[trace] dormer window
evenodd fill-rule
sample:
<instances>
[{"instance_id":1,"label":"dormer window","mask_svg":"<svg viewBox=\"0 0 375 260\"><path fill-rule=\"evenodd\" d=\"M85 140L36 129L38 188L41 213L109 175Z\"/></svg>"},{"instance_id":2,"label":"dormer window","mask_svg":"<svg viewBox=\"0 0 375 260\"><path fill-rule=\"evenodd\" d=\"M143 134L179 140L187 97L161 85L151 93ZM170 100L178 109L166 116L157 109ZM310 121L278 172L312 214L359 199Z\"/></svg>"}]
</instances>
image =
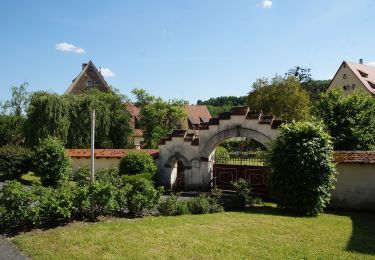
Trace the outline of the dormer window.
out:
<instances>
[{"instance_id":1,"label":"dormer window","mask_svg":"<svg viewBox=\"0 0 375 260\"><path fill-rule=\"evenodd\" d=\"M347 78L347 74L343 74L343 79L346 79Z\"/></svg>"},{"instance_id":2,"label":"dormer window","mask_svg":"<svg viewBox=\"0 0 375 260\"><path fill-rule=\"evenodd\" d=\"M375 83L371 82L373 81L368 81L368 82L371 87L371 88L375 89Z\"/></svg>"},{"instance_id":3,"label":"dormer window","mask_svg":"<svg viewBox=\"0 0 375 260\"><path fill-rule=\"evenodd\" d=\"M358 70L358 71L362 77L367 78L368 78L368 74L360 70Z\"/></svg>"}]
</instances>

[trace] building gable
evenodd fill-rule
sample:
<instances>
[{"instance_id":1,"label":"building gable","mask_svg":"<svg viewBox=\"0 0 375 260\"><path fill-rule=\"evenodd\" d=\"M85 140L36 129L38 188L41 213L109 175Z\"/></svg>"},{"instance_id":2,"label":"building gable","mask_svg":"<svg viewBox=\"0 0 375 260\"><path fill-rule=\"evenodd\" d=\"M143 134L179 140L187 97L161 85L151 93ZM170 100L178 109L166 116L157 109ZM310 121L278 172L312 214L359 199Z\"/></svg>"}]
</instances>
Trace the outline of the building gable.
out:
<instances>
[{"instance_id":1,"label":"building gable","mask_svg":"<svg viewBox=\"0 0 375 260\"><path fill-rule=\"evenodd\" d=\"M82 64L82 69L78 76L74 79L69 87L66 91L65 94L74 94L72 95L82 94L85 90L93 88L97 88L101 91L106 92L110 89L107 83L104 79L100 72L90 60L88 63L86 63Z\"/></svg>"}]
</instances>

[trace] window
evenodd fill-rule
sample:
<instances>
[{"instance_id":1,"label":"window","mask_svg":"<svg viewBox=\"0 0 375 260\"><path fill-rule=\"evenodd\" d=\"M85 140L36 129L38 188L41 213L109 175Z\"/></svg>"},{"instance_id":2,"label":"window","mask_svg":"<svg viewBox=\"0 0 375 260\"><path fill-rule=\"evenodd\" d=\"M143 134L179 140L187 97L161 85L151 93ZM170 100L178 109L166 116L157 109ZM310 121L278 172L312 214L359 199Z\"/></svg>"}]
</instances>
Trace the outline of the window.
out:
<instances>
[{"instance_id":1,"label":"window","mask_svg":"<svg viewBox=\"0 0 375 260\"><path fill-rule=\"evenodd\" d=\"M375 89L375 84L373 82L369 81L368 82L371 87L371 88Z\"/></svg>"},{"instance_id":2,"label":"window","mask_svg":"<svg viewBox=\"0 0 375 260\"><path fill-rule=\"evenodd\" d=\"M358 71L362 77L367 78L368 78L368 74L360 70L358 70Z\"/></svg>"},{"instance_id":3,"label":"window","mask_svg":"<svg viewBox=\"0 0 375 260\"><path fill-rule=\"evenodd\" d=\"M89 80L87 81L86 82L86 86L89 87L93 87L93 81Z\"/></svg>"},{"instance_id":4,"label":"window","mask_svg":"<svg viewBox=\"0 0 375 260\"><path fill-rule=\"evenodd\" d=\"M352 84L352 90L356 89L355 88L355 84Z\"/></svg>"},{"instance_id":5,"label":"window","mask_svg":"<svg viewBox=\"0 0 375 260\"><path fill-rule=\"evenodd\" d=\"M99 83L98 81L94 81L93 86L96 87L100 84Z\"/></svg>"},{"instance_id":6,"label":"window","mask_svg":"<svg viewBox=\"0 0 375 260\"><path fill-rule=\"evenodd\" d=\"M343 74L343 79L346 79L347 78L347 74Z\"/></svg>"}]
</instances>

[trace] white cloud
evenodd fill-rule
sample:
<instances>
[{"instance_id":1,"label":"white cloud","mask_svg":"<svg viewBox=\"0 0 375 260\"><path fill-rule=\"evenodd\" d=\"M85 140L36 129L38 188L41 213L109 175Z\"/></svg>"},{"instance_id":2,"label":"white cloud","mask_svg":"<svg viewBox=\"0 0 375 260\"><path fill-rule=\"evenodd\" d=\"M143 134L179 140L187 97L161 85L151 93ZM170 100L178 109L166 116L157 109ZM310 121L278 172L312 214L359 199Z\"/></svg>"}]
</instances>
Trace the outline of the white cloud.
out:
<instances>
[{"instance_id":1,"label":"white cloud","mask_svg":"<svg viewBox=\"0 0 375 260\"><path fill-rule=\"evenodd\" d=\"M375 61L371 61L373 62L369 62L368 65L373 66L375 66Z\"/></svg>"},{"instance_id":2,"label":"white cloud","mask_svg":"<svg viewBox=\"0 0 375 260\"><path fill-rule=\"evenodd\" d=\"M262 8L271 8L273 3L272 2L271 0L263 0L262 3Z\"/></svg>"},{"instance_id":3,"label":"white cloud","mask_svg":"<svg viewBox=\"0 0 375 260\"><path fill-rule=\"evenodd\" d=\"M86 51L82 48L81 48L69 43L63 42L64 43L60 43L56 44L56 50L67 52L73 52L79 54L84 54L85 52Z\"/></svg>"},{"instance_id":4,"label":"white cloud","mask_svg":"<svg viewBox=\"0 0 375 260\"><path fill-rule=\"evenodd\" d=\"M115 73L110 70L109 68L101 68L101 74L105 77L115 77Z\"/></svg>"}]
</instances>

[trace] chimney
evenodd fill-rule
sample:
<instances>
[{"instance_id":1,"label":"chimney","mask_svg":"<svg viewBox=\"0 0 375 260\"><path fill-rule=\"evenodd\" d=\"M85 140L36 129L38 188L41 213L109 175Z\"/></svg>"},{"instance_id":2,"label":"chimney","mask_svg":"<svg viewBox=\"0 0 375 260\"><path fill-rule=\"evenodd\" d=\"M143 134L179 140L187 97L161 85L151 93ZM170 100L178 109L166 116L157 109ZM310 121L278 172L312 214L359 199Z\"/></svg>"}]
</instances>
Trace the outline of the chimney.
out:
<instances>
[{"instance_id":1,"label":"chimney","mask_svg":"<svg viewBox=\"0 0 375 260\"><path fill-rule=\"evenodd\" d=\"M363 58L359 59L359 64L363 64L363 59L361 59Z\"/></svg>"},{"instance_id":2,"label":"chimney","mask_svg":"<svg viewBox=\"0 0 375 260\"><path fill-rule=\"evenodd\" d=\"M82 63L82 71L87 65L87 63Z\"/></svg>"}]
</instances>

